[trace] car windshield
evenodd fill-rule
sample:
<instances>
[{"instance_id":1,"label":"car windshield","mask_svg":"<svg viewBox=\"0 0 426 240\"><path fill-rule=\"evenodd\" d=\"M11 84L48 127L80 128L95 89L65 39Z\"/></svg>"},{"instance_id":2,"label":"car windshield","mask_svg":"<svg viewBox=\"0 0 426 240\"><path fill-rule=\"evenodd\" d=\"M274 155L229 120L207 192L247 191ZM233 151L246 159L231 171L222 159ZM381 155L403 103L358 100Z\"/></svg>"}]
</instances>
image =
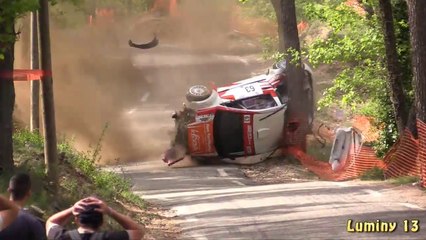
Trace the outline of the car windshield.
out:
<instances>
[{"instance_id":1,"label":"car windshield","mask_svg":"<svg viewBox=\"0 0 426 240\"><path fill-rule=\"evenodd\" d=\"M231 103L226 103L225 106L233 108L243 109L254 110L265 109L277 106L277 104L271 95L267 94L265 95L261 95L249 98L239 100L230 102Z\"/></svg>"},{"instance_id":2,"label":"car windshield","mask_svg":"<svg viewBox=\"0 0 426 240\"><path fill-rule=\"evenodd\" d=\"M219 156L224 157L229 157L239 155L243 155L244 151L243 129L242 118L242 114L226 111L217 111L215 115L214 122L214 138L215 146Z\"/></svg>"}]
</instances>

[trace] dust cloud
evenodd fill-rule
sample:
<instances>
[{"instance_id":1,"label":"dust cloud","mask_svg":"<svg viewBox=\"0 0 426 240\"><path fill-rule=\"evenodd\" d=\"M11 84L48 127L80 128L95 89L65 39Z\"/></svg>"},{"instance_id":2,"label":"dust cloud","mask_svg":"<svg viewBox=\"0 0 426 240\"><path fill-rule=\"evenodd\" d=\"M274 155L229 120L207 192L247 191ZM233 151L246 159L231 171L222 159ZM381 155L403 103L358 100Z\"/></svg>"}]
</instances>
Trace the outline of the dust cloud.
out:
<instances>
[{"instance_id":1,"label":"dust cloud","mask_svg":"<svg viewBox=\"0 0 426 240\"><path fill-rule=\"evenodd\" d=\"M217 84L228 83L245 77L249 74L248 67L240 61L232 60L228 58L212 57L212 54L222 54L227 44L227 34L232 30L230 26L232 7L230 1L193 0L184 2L181 7L180 16L156 18L148 15L130 19L121 19L114 24L106 26L86 26L76 29L61 29L52 22L51 27L52 55L56 116L58 136L64 135L68 138L75 138L74 143L77 148L84 151L97 144L104 127L108 125L102 144L102 163L107 164L115 163L117 158L120 163L153 159L159 160L160 156L168 146L173 122L170 116L173 109L181 106L186 89L192 84L197 83L209 84L213 81ZM29 120L29 83L16 82L17 107L15 114L18 119L28 124ZM29 68L28 30L24 24L21 30L23 34L21 40L16 44L15 68ZM154 32L160 40L160 45L153 49L146 50L132 49L126 44L130 38L136 42L148 42L152 37ZM169 50L163 46L171 46ZM141 107L148 110L140 111Z\"/></svg>"}]
</instances>

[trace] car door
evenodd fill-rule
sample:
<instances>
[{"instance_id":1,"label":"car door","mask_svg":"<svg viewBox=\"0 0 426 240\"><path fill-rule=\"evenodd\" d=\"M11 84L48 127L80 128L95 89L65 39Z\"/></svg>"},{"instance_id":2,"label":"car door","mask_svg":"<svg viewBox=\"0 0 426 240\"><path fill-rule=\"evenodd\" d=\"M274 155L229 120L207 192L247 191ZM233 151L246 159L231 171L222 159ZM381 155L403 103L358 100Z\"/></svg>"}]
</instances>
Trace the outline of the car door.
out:
<instances>
[{"instance_id":1,"label":"car door","mask_svg":"<svg viewBox=\"0 0 426 240\"><path fill-rule=\"evenodd\" d=\"M276 107L275 107L264 110L258 111L252 115L252 119L253 125L252 129L254 149L255 153L258 154L270 152L276 150L280 146L283 135L285 117L286 105L281 105Z\"/></svg>"}]
</instances>

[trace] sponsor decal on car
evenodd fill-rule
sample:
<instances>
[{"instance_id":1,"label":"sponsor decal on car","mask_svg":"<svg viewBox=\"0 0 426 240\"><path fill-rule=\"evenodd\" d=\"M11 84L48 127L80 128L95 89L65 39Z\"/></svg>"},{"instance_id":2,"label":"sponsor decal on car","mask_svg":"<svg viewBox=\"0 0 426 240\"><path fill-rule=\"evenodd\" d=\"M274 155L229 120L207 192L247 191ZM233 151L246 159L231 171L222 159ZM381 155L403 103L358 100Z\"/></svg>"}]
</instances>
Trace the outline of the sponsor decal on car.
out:
<instances>
[{"instance_id":1,"label":"sponsor decal on car","mask_svg":"<svg viewBox=\"0 0 426 240\"><path fill-rule=\"evenodd\" d=\"M196 122L201 122L212 121L214 118L214 114L204 114L200 115L197 115L196 118Z\"/></svg>"},{"instance_id":2,"label":"sponsor decal on car","mask_svg":"<svg viewBox=\"0 0 426 240\"><path fill-rule=\"evenodd\" d=\"M244 146L245 154L247 155L251 155L255 154L254 149L253 129L253 127L251 123L253 122L253 116L251 115L244 115L243 120L244 140Z\"/></svg>"},{"instance_id":3,"label":"sponsor decal on car","mask_svg":"<svg viewBox=\"0 0 426 240\"><path fill-rule=\"evenodd\" d=\"M213 123L211 122L202 122L188 126L188 140L189 150L191 154L210 154L215 152L216 151L214 147L213 138Z\"/></svg>"},{"instance_id":4,"label":"sponsor decal on car","mask_svg":"<svg viewBox=\"0 0 426 240\"><path fill-rule=\"evenodd\" d=\"M205 127L206 134L206 138L207 144L206 143L207 149L207 153L209 153L213 152L212 147L213 146L212 141L213 138L211 129L212 127L212 125L210 124L206 124Z\"/></svg>"},{"instance_id":5,"label":"sponsor decal on car","mask_svg":"<svg viewBox=\"0 0 426 240\"><path fill-rule=\"evenodd\" d=\"M192 129L191 133L190 131L191 143L192 151L196 152L199 151L200 145L200 138L199 131L196 129Z\"/></svg>"},{"instance_id":6,"label":"sponsor decal on car","mask_svg":"<svg viewBox=\"0 0 426 240\"><path fill-rule=\"evenodd\" d=\"M249 115L244 115L244 123L250 123L251 121L251 116Z\"/></svg>"},{"instance_id":7,"label":"sponsor decal on car","mask_svg":"<svg viewBox=\"0 0 426 240\"><path fill-rule=\"evenodd\" d=\"M247 125L247 138L249 143L251 143L253 139L253 133L252 135L253 130L252 132L252 127L251 125Z\"/></svg>"}]
</instances>

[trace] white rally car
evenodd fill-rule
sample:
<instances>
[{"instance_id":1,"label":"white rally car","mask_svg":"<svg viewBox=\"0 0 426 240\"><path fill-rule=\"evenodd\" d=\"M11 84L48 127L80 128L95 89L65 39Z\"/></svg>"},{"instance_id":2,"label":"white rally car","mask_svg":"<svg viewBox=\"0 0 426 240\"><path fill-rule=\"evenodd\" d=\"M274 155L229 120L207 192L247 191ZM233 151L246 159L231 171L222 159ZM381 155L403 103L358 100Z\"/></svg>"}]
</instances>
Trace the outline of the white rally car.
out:
<instances>
[{"instance_id":1,"label":"white rally car","mask_svg":"<svg viewBox=\"0 0 426 240\"><path fill-rule=\"evenodd\" d=\"M275 64L264 74L236 82L229 86L211 89L201 85L192 86L186 96L188 103L183 110L173 115L176 126L176 134L171 147L164 155L163 159L169 166L181 160L187 155L200 160L208 158L218 158L228 162L243 164L253 164L264 160L279 148L283 135L285 120L285 112L287 108L287 97L280 94L286 86L286 62L282 61ZM310 109L309 123L312 123L314 110L313 97L313 84L312 70L304 63L305 76L304 83L305 94L311 104Z\"/></svg>"}]
</instances>

